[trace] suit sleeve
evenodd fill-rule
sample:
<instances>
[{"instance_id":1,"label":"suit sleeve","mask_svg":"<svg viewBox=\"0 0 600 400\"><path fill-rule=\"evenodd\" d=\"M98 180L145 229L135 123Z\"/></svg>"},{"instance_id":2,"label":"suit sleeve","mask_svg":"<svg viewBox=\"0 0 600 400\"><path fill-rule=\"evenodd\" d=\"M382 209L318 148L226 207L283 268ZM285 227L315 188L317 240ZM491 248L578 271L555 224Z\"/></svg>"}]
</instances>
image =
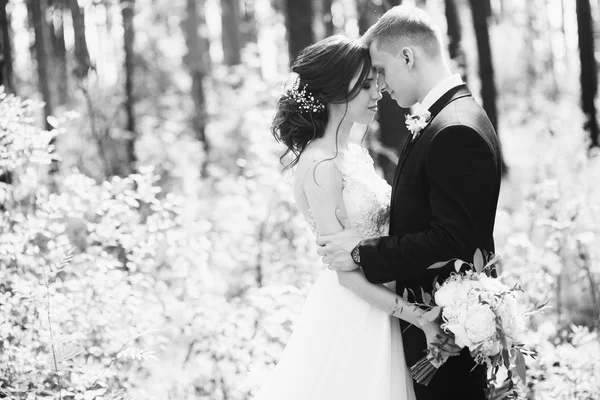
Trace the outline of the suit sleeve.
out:
<instances>
[{"instance_id":1,"label":"suit sleeve","mask_svg":"<svg viewBox=\"0 0 600 400\"><path fill-rule=\"evenodd\" d=\"M475 250L482 237L486 236L485 230L490 218L491 211L497 200L497 178L499 174L495 154L490 146L478 132L466 126L452 126L440 130L432 140L425 161L425 169L430 189L429 198L432 215L430 226L427 230L402 236L391 236L369 239L362 241L359 249L363 271L370 282L381 283L397 280L408 280L434 276L449 272L451 266L447 266L442 270L428 270L428 265L458 257L466 261L471 261Z\"/></svg>"}]
</instances>

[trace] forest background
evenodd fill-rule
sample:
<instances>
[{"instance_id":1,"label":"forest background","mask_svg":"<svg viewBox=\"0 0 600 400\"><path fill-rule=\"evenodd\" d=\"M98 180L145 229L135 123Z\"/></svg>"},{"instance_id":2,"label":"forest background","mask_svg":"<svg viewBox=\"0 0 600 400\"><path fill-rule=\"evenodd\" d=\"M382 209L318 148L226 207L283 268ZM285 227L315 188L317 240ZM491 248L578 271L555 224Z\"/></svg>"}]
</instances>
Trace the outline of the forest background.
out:
<instances>
[{"instance_id":1,"label":"forest background","mask_svg":"<svg viewBox=\"0 0 600 400\"><path fill-rule=\"evenodd\" d=\"M313 235L293 203L290 174L282 172L279 156L283 150L269 131L276 98L289 78L289 63L301 48L338 31L356 38L397 0L0 0L0 368L0 399L249 399L279 357L312 282L323 267L316 253ZM523 304L529 307L548 301L549 307L530 321L526 344L539 355L527 361L529 380L516 388L527 399L600 399L600 161L598 146L597 102L600 0L404 0L426 9L443 29L452 69L461 74L495 125L501 141L506 169L497 217L495 236L505 282L523 286ZM390 181L406 131L403 122L406 112L384 97L366 143L380 173Z\"/></svg>"}]
</instances>

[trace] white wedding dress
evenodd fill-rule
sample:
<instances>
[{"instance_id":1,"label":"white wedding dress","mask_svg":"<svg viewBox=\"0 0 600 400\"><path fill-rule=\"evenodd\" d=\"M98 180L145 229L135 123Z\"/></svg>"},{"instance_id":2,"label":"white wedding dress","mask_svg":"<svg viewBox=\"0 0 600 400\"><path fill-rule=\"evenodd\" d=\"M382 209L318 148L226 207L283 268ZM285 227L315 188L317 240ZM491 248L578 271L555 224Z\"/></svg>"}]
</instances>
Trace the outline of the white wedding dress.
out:
<instances>
[{"instance_id":1,"label":"white wedding dress","mask_svg":"<svg viewBox=\"0 0 600 400\"><path fill-rule=\"evenodd\" d=\"M399 321L369 304L338 283L336 272L324 268L317 279L308 296L301 315L279 362L254 399L261 400L411 400L415 398L410 373L405 361ZM389 220L390 187L374 170L372 158L356 145L352 145L344 158L339 156L335 160L343 178L343 200L350 223L357 223L364 237L387 235ZM308 217L313 231L317 234L314 222Z\"/></svg>"}]
</instances>

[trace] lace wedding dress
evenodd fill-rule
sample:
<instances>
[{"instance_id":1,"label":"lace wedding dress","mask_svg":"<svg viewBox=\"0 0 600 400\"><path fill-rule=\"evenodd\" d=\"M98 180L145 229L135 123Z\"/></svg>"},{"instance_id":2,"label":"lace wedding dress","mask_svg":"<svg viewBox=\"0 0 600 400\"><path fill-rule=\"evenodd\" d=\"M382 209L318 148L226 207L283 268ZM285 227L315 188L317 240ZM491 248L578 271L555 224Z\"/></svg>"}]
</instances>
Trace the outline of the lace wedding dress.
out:
<instances>
[{"instance_id":1,"label":"lace wedding dress","mask_svg":"<svg viewBox=\"0 0 600 400\"><path fill-rule=\"evenodd\" d=\"M411 400L415 398L412 386L412 380L404 358L399 321L369 304L338 283L336 272L324 268L308 295L300 318L278 364L269 375L266 383L257 394L256 400ZM344 158L338 156L335 161L342 175L343 185L343 199L349 221L358 225L364 237L387 235L389 220L390 187L374 170L372 159L359 146L351 145ZM314 232L318 234L309 212L308 220Z\"/></svg>"}]
</instances>

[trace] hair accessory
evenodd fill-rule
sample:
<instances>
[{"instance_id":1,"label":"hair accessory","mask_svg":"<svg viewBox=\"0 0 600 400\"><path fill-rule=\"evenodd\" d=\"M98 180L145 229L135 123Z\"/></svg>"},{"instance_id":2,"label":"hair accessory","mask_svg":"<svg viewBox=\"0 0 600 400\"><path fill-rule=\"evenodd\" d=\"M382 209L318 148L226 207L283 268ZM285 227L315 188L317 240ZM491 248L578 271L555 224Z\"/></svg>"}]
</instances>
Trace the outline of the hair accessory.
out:
<instances>
[{"instance_id":1,"label":"hair accessory","mask_svg":"<svg viewBox=\"0 0 600 400\"><path fill-rule=\"evenodd\" d=\"M298 104L299 110L301 114L305 112L320 112L325 110L325 105L319 100L314 97L314 95L306 90L307 85L305 84L300 90L300 77L298 77L295 82L292 88L288 90L288 95Z\"/></svg>"}]
</instances>

